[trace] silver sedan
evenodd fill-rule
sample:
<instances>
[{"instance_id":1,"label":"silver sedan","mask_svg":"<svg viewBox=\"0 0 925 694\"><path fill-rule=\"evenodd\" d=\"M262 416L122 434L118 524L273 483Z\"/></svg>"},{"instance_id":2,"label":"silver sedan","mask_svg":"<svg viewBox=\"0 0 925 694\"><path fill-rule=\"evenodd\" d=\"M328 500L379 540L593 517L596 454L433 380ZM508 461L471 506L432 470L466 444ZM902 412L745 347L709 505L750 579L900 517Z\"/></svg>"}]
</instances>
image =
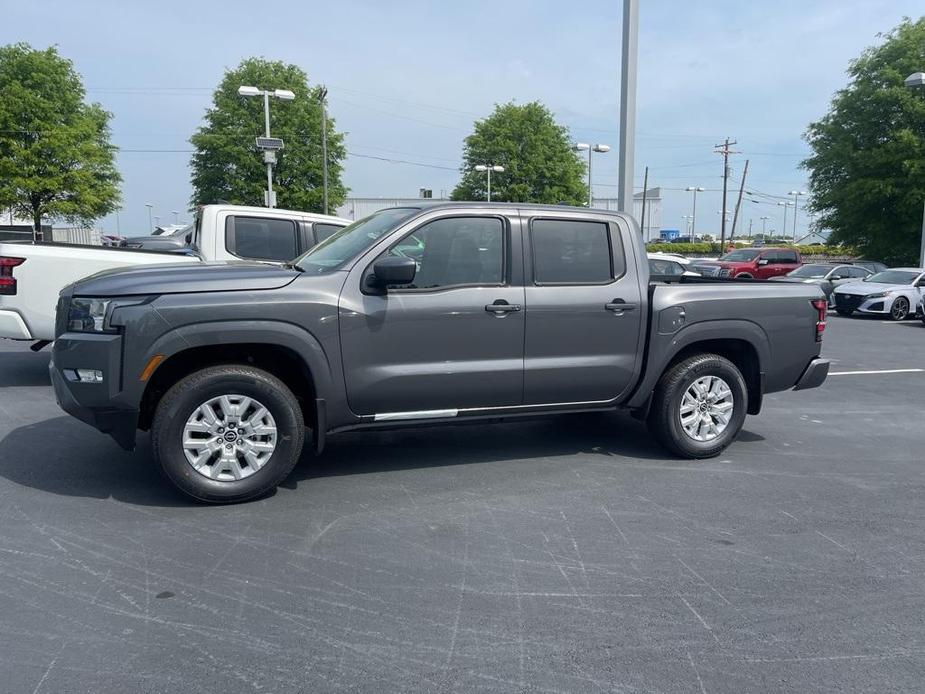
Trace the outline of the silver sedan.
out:
<instances>
[{"instance_id":1,"label":"silver sedan","mask_svg":"<svg viewBox=\"0 0 925 694\"><path fill-rule=\"evenodd\" d=\"M854 265L827 263L805 264L784 276L770 278L774 281L796 282L819 285L828 299L830 309L834 307L834 299L833 294L835 287L848 282L863 280L872 274L870 270L860 266Z\"/></svg>"}]
</instances>

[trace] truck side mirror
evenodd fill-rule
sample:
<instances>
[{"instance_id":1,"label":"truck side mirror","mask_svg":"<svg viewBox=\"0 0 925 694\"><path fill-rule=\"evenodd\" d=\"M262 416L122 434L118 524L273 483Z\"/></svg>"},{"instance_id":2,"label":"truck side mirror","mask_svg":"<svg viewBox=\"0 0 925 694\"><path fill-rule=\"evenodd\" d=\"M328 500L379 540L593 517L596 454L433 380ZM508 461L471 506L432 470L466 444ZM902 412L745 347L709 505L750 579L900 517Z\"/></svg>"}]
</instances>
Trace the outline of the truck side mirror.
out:
<instances>
[{"instance_id":1,"label":"truck side mirror","mask_svg":"<svg viewBox=\"0 0 925 694\"><path fill-rule=\"evenodd\" d=\"M414 279L416 273L417 265L414 259L394 256L387 256L375 262L373 266L373 274L369 279L372 285L382 288L392 285L403 285L410 284Z\"/></svg>"}]
</instances>

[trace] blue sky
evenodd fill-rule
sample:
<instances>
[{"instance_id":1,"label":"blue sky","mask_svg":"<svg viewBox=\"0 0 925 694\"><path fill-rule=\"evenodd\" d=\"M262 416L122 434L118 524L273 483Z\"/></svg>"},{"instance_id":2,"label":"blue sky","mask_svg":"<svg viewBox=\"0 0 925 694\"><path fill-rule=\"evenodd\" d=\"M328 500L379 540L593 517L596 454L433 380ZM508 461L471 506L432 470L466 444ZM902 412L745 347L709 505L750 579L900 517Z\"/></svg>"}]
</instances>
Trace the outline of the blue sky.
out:
<instances>
[{"instance_id":1,"label":"blue sky","mask_svg":"<svg viewBox=\"0 0 925 694\"><path fill-rule=\"evenodd\" d=\"M354 196L413 196L422 185L439 192L454 187L463 140L475 119L489 114L495 102L539 100L547 104L578 141L611 143L615 150L595 159L595 195L616 195L621 2L594 0L571 2L509 0L450 2L343 0L336 2L239 2L235 0L132 2L125 0L7 2L3 2L0 44L24 40L39 48L55 43L83 76L89 97L113 113L113 142L123 149L117 161L124 178L121 232L143 232L147 227L147 201L165 223L174 219L171 210L186 210L190 192L187 152L127 150L185 150L225 69L254 54L296 63L316 82L329 85L331 114L347 136L346 182ZM732 175L737 182L745 159L750 158L749 187L771 195L805 187L805 175L796 165L808 151L800 136L809 122L824 113L835 90L844 85L849 61L904 17L921 13L921 0L832 0L759 2L640 0L640 63L637 126L636 186L641 190L643 166L650 165L650 186L664 187L663 226L679 227L690 206L689 184L707 188L698 201L698 232L712 231L718 226L722 167L711 147L728 135L739 140ZM744 220L773 216L770 227L778 223L781 209L774 204L745 204ZM417 163L389 163L369 156ZM114 231L114 216L102 223Z\"/></svg>"}]
</instances>

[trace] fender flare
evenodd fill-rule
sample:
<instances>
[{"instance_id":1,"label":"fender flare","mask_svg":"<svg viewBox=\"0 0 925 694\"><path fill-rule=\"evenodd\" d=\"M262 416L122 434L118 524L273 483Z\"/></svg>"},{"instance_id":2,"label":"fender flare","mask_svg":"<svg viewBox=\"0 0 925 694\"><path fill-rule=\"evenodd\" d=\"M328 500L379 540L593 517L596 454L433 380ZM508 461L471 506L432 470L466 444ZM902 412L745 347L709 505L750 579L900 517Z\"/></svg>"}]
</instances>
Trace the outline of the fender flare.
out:
<instances>
[{"instance_id":1,"label":"fender flare","mask_svg":"<svg viewBox=\"0 0 925 694\"><path fill-rule=\"evenodd\" d=\"M763 382L763 375L770 360L770 340L761 326L754 322L742 319L719 319L694 323L683 328L671 336L654 334L649 343L644 376L634 392L626 402L626 406L632 409L646 408L655 386L670 362L684 349L695 343L716 340L738 340L746 342L753 347L758 358L759 377Z\"/></svg>"},{"instance_id":2,"label":"fender flare","mask_svg":"<svg viewBox=\"0 0 925 694\"><path fill-rule=\"evenodd\" d=\"M334 381L330 361L320 341L308 331L293 324L280 321L236 321L232 320L193 324L176 327L160 336L149 348L145 357L145 362L155 355L164 355L165 361L190 348L240 344L264 344L288 348L300 357L308 369L315 391L315 398L329 398L334 388Z\"/></svg>"}]
</instances>

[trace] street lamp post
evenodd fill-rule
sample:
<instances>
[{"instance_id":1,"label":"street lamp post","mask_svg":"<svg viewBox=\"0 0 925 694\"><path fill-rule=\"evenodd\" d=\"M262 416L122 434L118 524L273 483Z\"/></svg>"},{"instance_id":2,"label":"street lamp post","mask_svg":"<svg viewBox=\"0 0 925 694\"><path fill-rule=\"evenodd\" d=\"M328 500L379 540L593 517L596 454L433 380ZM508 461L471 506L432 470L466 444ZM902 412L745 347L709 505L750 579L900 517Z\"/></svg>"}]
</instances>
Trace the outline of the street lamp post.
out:
<instances>
[{"instance_id":1,"label":"street lamp post","mask_svg":"<svg viewBox=\"0 0 925 694\"><path fill-rule=\"evenodd\" d=\"M687 187L685 191L693 192L693 201L691 219L691 234L690 234L692 241L694 238L695 231L696 211L696 207L697 193L706 190L702 187Z\"/></svg>"},{"instance_id":2,"label":"street lamp post","mask_svg":"<svg viewBox=\"0 0 925 694\"><path fill-rule=\"evenodd\" d=\"M269 100L271 96L283 100L292 100L296 97L292 91L282 89L262 90L252 86L239 86L238 91L239 96L252 97L262 96L264 103L265 137L267 142L262 146L258 144L264 151L264 159L267 169L267 181L266 206L271 208L275 207L275 194L272 187L272 172L276 159L275 150L282 148L282 141L271 142Z\"/></svg>"},{"instance_id":3,"label":"street lamp post","mask_svg":"<svg viewBox=\"0 0 925 694\"><path fill-rule=\"evenodd\" d=\"M174 221L175 224L179 224L179 211L175 210L171 211L174 216L175 220Z\"/></svg>"},{"instance_id":4,"label":"street lamp post","mask_svg":"<svg viewBox=\"0 0 925 694\"><path fill-rule=\"evenodd\" d=\"M500 173L505 171L504 167L499 165L481 165L475 165L474 170L478 172L486 172L487 176L487 201L491 202L491 173L493 172Z\"/></svg>"},{"instance_id":5,"label":"street lamp post","mask_svg":"<svg viewBox=\"0 0 925 694\"><path fill-rule=\"evenodd\" d=\"M778 206L783 206L783 215L782 234L781 238L785 238L786 233L787 221L787 206L794 206L794 203L788 201L786 202L777 202Z\"/></svg>"},{"instance_id":6,"label":"street lamp post","mask_svg":"<svg viewBox=\"0 0 925 694\"><path fill-rule=\"evenodd\" d=\"M611 147L605 144L596 144L592 145L585 143L576 143L574 149L579 152L588 151L588 170L587 174L588 184L588 206L590 209L593 205L592 178L592 152L604 153L609 152Z\"/></svg>"},{"instance_id":7,"label":"street lamp post","mask_svg":"<svg viewBox=\"0 0 925 694\"><path fill-rule=\"evenodd\" d=\"M691 225L692 215L682 215L683 224L685 229L685 235L688 236L690 235L690 231Z\"/></svg>"},{"instance_id":8,"label":"street lamp post","mask_svg":"<svg viewBox=\"0 0 925 694\"><path fill-rule=\"evenodd\" d=\"M904 83L906 87L920 89L925 88L925 72L917 72L910 75L905 79ZM920 250L919 267L925 267L925 202L923 202L923 211L922 226L920 244Z\"/></svg>"},{"instance_id":9,"label":"street lamp post","mask_svg":"<svg viewBox=\"0 0 925 694\"><path fill-rule=\"evenodd\" d=\"M149 224L149 229L150 233L153 233L154 227L152 216L153 212L152 212L154 205L146 202L145 207L148 208Z\"/></svg>"},{"instance_id":10,"label":"street lamp post","mask_svg":"<svg viewBox=\"0 0 925 694\"><path fill-rule=\"evenodd\" d=\"M766 235L766 224L768 219L769 221L770 217L768 216L763 216L760 218L762 222L762 237L764 238Z\"/></svg>"},{"instance_id":11,"label":"street lamp post","mask_svg":"<svg viewBox=\"0 0 925 694\"><path fill-rule=\"evenodd\" d=\"M789 195L794 195L794 200L793 227L793 231L792 238L795 245L796 242L796 229L797 223L798 201L799 196L808 194L804 191L798 191L794 190L789 192Z\"/></svg>"}]
</instances>

